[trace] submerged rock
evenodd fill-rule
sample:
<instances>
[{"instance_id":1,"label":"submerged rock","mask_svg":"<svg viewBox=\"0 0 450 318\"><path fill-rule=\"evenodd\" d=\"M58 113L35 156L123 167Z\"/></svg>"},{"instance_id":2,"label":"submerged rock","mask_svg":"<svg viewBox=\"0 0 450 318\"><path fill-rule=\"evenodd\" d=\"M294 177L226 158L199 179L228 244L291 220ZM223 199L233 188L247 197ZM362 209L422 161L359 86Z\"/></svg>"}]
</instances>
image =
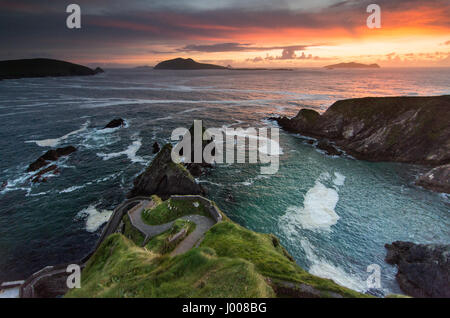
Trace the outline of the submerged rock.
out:
<instances>
[{"instance_id":1,"label":"submerged rock","mask_svg":"<svg viewBox=\"0 0 450 318\"><path fill-rule=\"evenodd\" d=\"M76 148L72 146L69 146L65 147L59 148L52 150L48 150L45 154L40 157L34 162L30 164L26 172L30 172L35 171L49 164L49 162L58 160L59 158L63 156L67 156L76 151Z\"/></svg>"},{"instance_id":2,"label":"submerged rock","mask_svg":"<svg viewBox=\"0 0 450 318\"><path fill-rule=\"evenodd\" d=\"M48 178L42 177L46 174L50 172L53 172L54 174L58 174L59 172L58 166L54 164L48 167L43 169L38 172L32 177L31 176L31 181L34 183L42 182L46 182Z\"/></svg>"},{"instance_id":3,"label":"submerged rock","mask_svg":"<svg viewBox=\"0 0 450 318\"><path fill-rule=\"evenodd\" d=\"M417 185L421 186L434 191L441 192L450 193L450 164L439 166L431 170L418 178L416 182Z\"/></svg>"},{"instance_id":4,"label":"submerged rock","mask_svg":"<svg viewBox=\"0 0 450 318\"><path fill-rule=\"evenodd\" d=\"M416 244L409 242L396 241L391 244L385 244L387 251L386 262L390 264L397 264L398 268L398 272L396 276L397 281L401 289L407 294L414 297L450 297L450 245L428 244Z\"/></svg>"},{"instance_id":5,"label":"submerged rock","mask_svg":"<svg viewBox=\"0 0 450 318\"><path fill-rule=\"evenodd\" d=\"M187 169L183 165L174 163L171 157L172 146L170 144L166 144L158 154L147 169L134 180L134 186L128 195L130 198L135 196L156 194L164 198L168 197L175 194L183 195L198 194L203 194L204 191L200 185L196 183L193 177Z\"/></svg>"},{"instance_id":6,"label":"submerged rock","mask_svg":"<svg viewBox=\"0 0 450 318\"><path fill-rule=\"evenodd\" d=\"M103 129L110 128L122 127L125 126L125 122L122 118L118 118L110 121Z\"/></svg>"}]
</instances>

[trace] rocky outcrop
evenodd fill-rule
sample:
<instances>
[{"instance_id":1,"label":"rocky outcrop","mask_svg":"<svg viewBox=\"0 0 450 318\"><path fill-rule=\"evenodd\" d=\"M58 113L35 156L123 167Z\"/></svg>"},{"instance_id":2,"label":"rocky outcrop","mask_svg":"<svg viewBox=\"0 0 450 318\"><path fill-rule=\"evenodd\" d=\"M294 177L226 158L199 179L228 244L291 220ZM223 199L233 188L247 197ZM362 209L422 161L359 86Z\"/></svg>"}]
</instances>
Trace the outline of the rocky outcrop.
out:
<instances>
[{"instance_id":1,"label":"rocky outcrop","mask_svg":"<svg viewBox=\"0 0 450 318\"><path fill-rule=\"evenodd\" d=\"M67 156L76 151L76 148L72 146L66 146L68 147L56 148L58 149L49 150L35 161L28 166L27 172L30 172L35 171L49 164L50 162L58 160L60 157Z\"/></svg>"},{"instance_id":2,"label":"rocky outcrop","mask_svg":"<svg viewBox=\"0 0 450 318\"><path fill-rule=\"evenodd\" d=\"M48 173L59 174L60 172L57 165L53 164L46 168L42 169L36 173L36 174L31 177L31 181L34 183L45 182L47 182L47 178L43 176Z\"/></svg>"},{"instance_id":3,"label":"rocky outcrop","mask_svg":"<svg viewBox=\"0 0 450 318\"><path fill-rule=\"evenodd\" d=\"M121 127L125 126L125 121L121 118L117 118L112 120L102 129L110 128L114 128Z\"/></svg>"},{"instance_id":4,"label":"rocky outcrop","mask_svg":"<svg viewBox=\"0 0 450 318\"><path fill-rule=\"evenodd\" d=\"M450 245L426 244L416 244L409 242L396 241L391 244L386 244L387 251L386 262L390 264L396 264L398 267L398 272L396 278L401 289L407 294L414 297L450 297Z\"/></svg>"},{"instance_id":5,"label":"rocky outcrop","mask_svg":"<svg viewBox=\"0 0 450 318\"><path fill-rule=\"evenodd\" d=\"M160 151L160 147L158 143L159 142L154 142L154 144L152 146L153 150L153 154L155 154L159 152Z\"/></svg>"},{"instance_id":6,"label":"rocky outcrop","mask_svg":"<svg viewBox=\"0 0 450 318\"><path fill-rule=\"evenodd\" d=\"M350 63L342 63L330 65L325 66L324 68L329 69L349 69L370 68L379 68L381 67L377 64L365 64L353 62L348 62Z\"/></svg>"},{"instance_id":7,"label":"rocky outcrop","mask_svg":"<svg viewBox=\"0 0 450 318\"><path fill-rule=\"evenodd\" d=\"M161 69L172 70L191 70L212 69L227 69L226 67L220 66L219 65L199 63L190 58L185 59L183 58L176 58L174 59L168 60L158 63L154 68L154 69L158 69L163 70Z\"/></svg>"},{"instance_id":8,"label":"rocky outcrop","mask_svg":"<svg viewBox=\"0 0 450 318\"><path fill-rule=\"evenodd\" d=\"M430 189L437 192L441 192L450 193L450 164L439 166L431 170L418 178L416 182L417 185Z\"/></svg>"},{"instance_id":9,"label":"rocky outcrop","mask_svg":"<svg viewBox=\"0 0 450 318\"><path fill-rule=\"evenodd\" d=\"M141 195L150 195L155 194L164 198L177 194L183 195L194 194L203 194L204 192L201 186L195 182L193 177L186 168L181 165L173 162L171 156L172 147L170 144L166 144L158 154L147 169L134 180L134 186L128 195L129 198Z\"/></svg>"},{"instance_id":10,"label":"rocky outcrop","mask_svg":"<svg viewBox=\"0 0 450 318\"><path fill-rule=\"evenodd\" d=\"M373 97L343 100L335 102L322 116L315 111L302 109L295 118L275 118L283 129L301 134L318 138L327 138L356 158L371 161L391 161L433 165L442 165L450 162L450 102L450 96L421 97L387 97L377 98Z\"/></svg>"},{"instance_id":11,"label":"rocky outcrop","mask_svg":"<svg viewBox=\"0 0 450 318\"><path fill-rule=\"evenodd\" d=\"M15 79L20 78L43 77L75 76L79 76L94 75L98 73L98 69L94 70L85 66L63 61L50 59L36 58L38 59L28 59L14 60L0 61L0 79Z\"/></svg>"},{"instance_id":12,"label":"rocky outcrop","mask_svg":"<svg viewBox=\"0 0 450 318\"><path fill-rule=\"evenodd\" d=\"M331 144L330 142L325 139L321 139L317 144L317 148L322 150L326 152L325 153L331 156L337 156L342 154L342 152Z\"/></svg>"},{"instance_id":13,"label":"rocky outcrop","mask_svg":"<svg viewBox=\"0 0 450 318\"><path fill-rule=\"evenodd\" d=\"M194 132L194 124L192 124L189 130L191 137L191 146L190 163L185 163L184 165L194 177L199 177L203 174L205 174L207 170L212 168L212 165L204 160L202 156L202 162L197 162L199 163L194 162L195 157L194 156L194 151L195 147L194 140L195 133ZM202 154L204 150L204 148L213 141L202 140ZM206 130L202 121L201 126L202 130L201 132L202 136L205 134ZM215 149L213 149L212 154L215 155ZM182 152L181 155L185 155Z\"/></svg>"}]
</instances>

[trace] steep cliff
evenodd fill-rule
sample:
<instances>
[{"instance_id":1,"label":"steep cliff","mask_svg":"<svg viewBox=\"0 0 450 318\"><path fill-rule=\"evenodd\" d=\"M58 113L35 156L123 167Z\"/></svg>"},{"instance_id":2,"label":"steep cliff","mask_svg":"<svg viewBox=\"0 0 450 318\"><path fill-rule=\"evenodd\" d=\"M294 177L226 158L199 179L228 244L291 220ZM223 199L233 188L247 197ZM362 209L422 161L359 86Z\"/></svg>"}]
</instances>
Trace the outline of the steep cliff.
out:
<instances>
[{"instance_id":1,"label":"steep cliff","mask_svg":"<svg viewBox=\"0 0 450 318\"><path fill-rule=\"evenodd\" d=\"M171 156L172 147L170 144L166 144L160 151L156 157L145 171L134 180L134 187L128 195L128 197L132 197L142 195L150 195L155 194L165 198L174 194L202 194L203 190L201 186L195 182L194 178L187 169L180 164L177 164L172 161Z\"/></svg>"},{"instance_id":2,"label":"steep cliff","mask_svg":"<svg viewBox=\"0 0 450 318\"><path fill-rule=\"evenodd\" d=\"M303 109L293 118L276 118L281 127L289 131L320 138L327 138L356 158L371 161L391 161L438 166L448 164L450 160L450 96L420 97L387 97L377 98L373 97L343 100L336 102L322 115L312 110ZM447 177L444 187L448 193L449 181Z\"/></svg>"}]
</instances>

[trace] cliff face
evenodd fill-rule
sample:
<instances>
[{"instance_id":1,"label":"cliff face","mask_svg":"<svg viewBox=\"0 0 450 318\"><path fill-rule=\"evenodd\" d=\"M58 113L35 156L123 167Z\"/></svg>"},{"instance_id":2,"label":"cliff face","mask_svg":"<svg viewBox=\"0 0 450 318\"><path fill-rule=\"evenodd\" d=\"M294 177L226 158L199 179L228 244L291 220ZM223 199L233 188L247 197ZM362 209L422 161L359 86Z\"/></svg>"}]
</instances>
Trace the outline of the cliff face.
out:
<instances>
[{"instance_id":1,"label":"cliff face","mask_svg":"<svg viewBox=\"0 0 450 318\"><path fill-rule=\"evenodd\" d=\"M0 79L14 79L19 78L42 77L46 77L53 76L51 77L64 76L77 76L94 75L104 71L99 68L93 70L85 66L58 60L37 58L39 59L28 59L16 60L0 61Z\"/></svg>"},{"instance_id":2,"label":"cliff face","mask_svg":"<svg viewBox=\"0 0 450 318\"><path fill-rule=\"evenodd\" d=\"M134 180L134 186L128 196L129 197L144 195L150 195L155 194L165 198L171 195L178 194L182 195L189 194L203 194L203 190L200 185L196 183L193 177L186 168L179 164L174 163L171 158L172 145L166 144L161 150L147 169Z\"/></svg>"},{"instance_id":3,"label":"cliff face","mask_svg":"<svg viewBox=\"0 0 450 318\"><path fill-rule=\"evenodd\" d=\"M402 290L407 294L416 297L450 297L450 245L426 244L416 244L409 242L397 241L390 244L385 245L388 251L386 258L386 262L398 265L398 272L396 276L398 282Z\"/></svg>"},{"instance_id":4,"label":"cliff face","mask_svg":"<svg viewBox=\"0 0 450 318\"><path fill-rule=\"evenodd\" d=\"M280 125L286 130L310 136L330 139L347 152L358 159L373 161L391 161L431 165L442 165L450 163L450 96L437 96L433 97L394 97L349 99L335 102L322 116L315 111L302 109L297 116L291 119L285 117L276 119ZM445 189L449 189L449 182L447 177Z\"/></svg>"}]
</instances>

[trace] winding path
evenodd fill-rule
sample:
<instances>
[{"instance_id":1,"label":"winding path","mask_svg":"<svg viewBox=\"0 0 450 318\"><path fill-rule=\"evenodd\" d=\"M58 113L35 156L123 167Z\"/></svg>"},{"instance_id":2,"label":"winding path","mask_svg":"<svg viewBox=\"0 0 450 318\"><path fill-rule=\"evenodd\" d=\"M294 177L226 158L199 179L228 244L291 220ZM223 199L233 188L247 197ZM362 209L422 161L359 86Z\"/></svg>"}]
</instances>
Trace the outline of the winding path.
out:
<instances>
[{"instance_id":1,"label":"winding path","mask_svg":"<svg viewBox=\"0 0 450 318\"><path fill-rule=\"evenodd\" d=\"M142 219L142 212L146 209L151 208L155 205L153 201L144 200L128 211L128 215L133 226L141 232L145 237L144 241L142 245L145 246L150 238L160 234L170 229L176 220L160 225L147 225ZM178 245L171 254L171 256L182 254L192 248L215 223L211 218L199 215L188 215L178 218L181 219L190 221L196 224L194 231L190 234L181 242Z\"/></svg>"}]
</instances>

